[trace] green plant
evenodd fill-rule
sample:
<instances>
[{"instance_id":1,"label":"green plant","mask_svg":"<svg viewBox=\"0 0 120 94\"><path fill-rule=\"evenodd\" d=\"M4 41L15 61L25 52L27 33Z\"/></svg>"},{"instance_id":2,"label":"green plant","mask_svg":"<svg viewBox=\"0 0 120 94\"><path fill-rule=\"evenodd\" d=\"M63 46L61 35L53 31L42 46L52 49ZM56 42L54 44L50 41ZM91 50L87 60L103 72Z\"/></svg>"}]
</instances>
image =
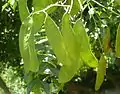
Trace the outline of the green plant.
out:
<instances>
[{"instance_id":1,"label":"green plant","mask_svg":"<svg viewBox=\"0 0 120 94\"><path fill-rule=\"evenodd\" d=\"M106 74L106 64L112 61L113 58L119 58L119 51L120 47L119 42L119 29L118 27L116 38L116 43L114 40L115 38L110 36L110 32L108 28L112 28L110 24L106 22L115 15L120 16L117 12L111 9L106 7L100 3L94 0L88 0L90 1L84 0L85 1L79 0L58 0L54 1L50 0L46 0L42 1L38 0L33 0L32 4L33 11L30 13L27 7L27 0L18 0L20 16L22 23L19 36L19 45L22 58L23 58L26 77L28 85L28 94L32 90L37 93L42 92L43 89L48 94L57 87L59 87L55 93L60 91L64 86L65 83L69 81L74 77L79 75L81 71L84 72L84 68L87 69L91 68L95 69L97 68L97 75L95 87L96 92L100 87L104 81L104 77ZM49 47L46 51L40 50L36 47L37 39L39 36L43 41L40 45L43 43ZM61 11L60 19L57 20L60 21L56 23L53 17L58 9L62 10ZM105 6L111 6L116 3L107 1L108 5ZM110 17L106 14L108 10L112 13ZM49 53L51 57L46 57L49 59L45 60L44 55L49 55ZM117 45L112 47L108 46L112 44L112 43ZM42 32L47 32L42 36L38 34L44 33ZM120 22L116 22L114 27L117 27L117 24ZM86 28L89 28L87 33ZM41 51L45 52L42 54L41 53ZM42 55L43 57L37 58ZM45 39L48 39L47 43ZM102 2L106 4L103 0ZM47 67L48 71L46 72ZM102 10L100 9L102 6ZM98 63L99 60L99 65Z\"/></svg>"}]
</instances>

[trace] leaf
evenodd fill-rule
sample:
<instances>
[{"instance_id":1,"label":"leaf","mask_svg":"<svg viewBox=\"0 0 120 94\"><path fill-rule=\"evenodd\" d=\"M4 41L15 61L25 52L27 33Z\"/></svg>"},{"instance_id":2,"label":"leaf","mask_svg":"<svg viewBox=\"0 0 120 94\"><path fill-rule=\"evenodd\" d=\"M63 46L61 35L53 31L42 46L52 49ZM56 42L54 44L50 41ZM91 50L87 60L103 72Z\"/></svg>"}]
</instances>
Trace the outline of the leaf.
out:
<instances>
[{"instance_id":1,"label":"leaf","mask_svg":"<svg viewBox=\"0 0 120 94\"><path fill-rule=\"evenodd\" d=\"M120 5L120 0L115 0L115 3L119 5Z\"/></svg>"},{"instance_id":2,"label":"leaf","mask_svg":"<svg viewBox=\"0 0 120 94\"><path fill-rule=\"evenodd\" d=\"M104 52L107 53L109 51L110 47L110 30L111 29L107 28L105 34L104 33L103 46Z\"/></svg>"},{"instance_id":3,"label":"leaf","mask_svg":"<svg viewBox=\"0 0 120 94\"><path fill-rule=\"evenodd\" d=\"M43 9L50 5L51 4L53 4L53 1L51 0L33 0L33 6L35 10L33 11L38 11ZM56 7L51 7L53 8L49 8L47 11L48 14L49 12L49 14L56 10L58 8Z\"/></svg>"},{"instance_id":4,"label":"leaf","mask_svg":"<svg viewBox=\"0 0 120 94\"><path fill-rule=\"evenodd\" d=\"M14 0L8 0L2 7L2 11L7 7L10 5L13 10L16 8L16 1Z\"/></svg>"},{"instance_id":5,"label":"leaf","mask_svg":"<svg viewBox=\"0 0 120 94\"><path fill-rule=\"evenodd\" d=\"M116 39L115 50L117 58L118 57L120 57L120 39L119 41L120 37L120 23L117 30Z\"/></svg>"},{"instance_id":6,"label":"leaf","mask_svg":"<svg viewBox=\"0 0 120 94\"><path fill-rule=\"evenodd\" d=\"M27 17L28 17L30 13L29 13L27 5L27 0L19 0L18 3L19 9L19 13L21 21L22 21Z\"/></svg>"},{"instance_id":7,"label":"leaf","mask_svg":"<svg viewBox=\"0 0 120 94\"><path fill-rule=\"evenodd\" d=\"M34 36L33 24L33 20L32 17L29 17L25 19L22 23L20 30L19 38L19 42L20 52L24 62L24 68L26 73L30 71L36 72L37 70L38 72L40 62L38 61L37 54L35 49Z\"/></svg>"},{"instance_id":8,"label":"leaf","mask_svg":"<svg viewBox=\"0 0 120 94\"><path fill-rule=\"evenodd\" d=\"M23 21L20 29L19 38L19 46L20 52L24 62L24 68L26 73L28 73L30 69L30 63L29 65L30 61L29 48L29 42L31 30L33 22L32 23L32 19L33 18L29 17L27 18Z\"/></svg>"},{"instance_id":9,"label":"leaf","mask_svg":"<svg viewBox=\"0 0 120 94\"><path fill-rule=\"evenodd\" d=\"M41 90L40 87L42 87L41 82L39 79L35 79L31 81L27 86L27 94L31 94L29 93L33 91L35 94L41 94Z\"/></svg>"},{"instance_id":10,"label":"leaf","mask_svg":"<svg viewBox=\"0 0 120 94\"><path fill-rule=\"evenodd\" d=\"M38 59L36 50L35 49L35 45L34 38L34 34L31 33L29 41L29 50L30 60L29 64L30 62L30 70L34 72L36 72L40 69L39 68L40 63ZM32 32L33 32L33 31L32 30Z\"/></svg>"},{"instance_id":11,"label":"leaf","mask_svg":"<svg viewBox=\"0 0 120 94\"><path fill-rule=\"evenodd\" d=\"M37 13L33 15L33 27L34 33L38 32L41 28L44 23L45 17L45 13L41 12L38 14Z\"/></svg>"},{"instance_id":12,"label":"leaf","mask_svg":"<svg viewBox=\"0 0 120 94\"><path fill-rule=\"evenodd\" d=\"M71 26L70 18L70 14L66 13L65 13L62 19L62 31L63 39L67 53L68 53L68 60L70 64L69 66L64 66L64 64L60 70L59 75L59 83L65 83L71 80L75 74L76 74L78 70L81 66L82 63L80 57L80 53L78 45L76 39L73 29Z\"/></svg>"},{"instance_id":13,"label":"leaf","mask_svg":"<svg viewBox=\"0 0 120 94\"><path fill-rule=\"evenodd\" d=\"M90 47L89 40L88 36L83 25L83 24L80 19L78 20L77 21L74 26L73 28L76 35L77 40L79 44L80 54L81 59L89 66L92 67L97 67L98 62L96 58L92 52Z\"/></svg>"},{"instance_id":14,"label":"leaf","mask_svg":"<svg viewBox=\"0 0 120 94\"><path fill-rule=\"evenodd\" d=\"M62 66L62 68L60 69L59 76L59 80L58 78L59 83L65 83L71 80L77 72L82 65L83 63L81 59L79 59L79 62L75 62L73 63L69 66ZM72 62L72 61L71 60L71 62Z\"/></svg>"},{"instance_id":15,"label":"leaf","mask_svg":"<svg viewBox=\"0 0 120 94\"><path fill-rule=\"evenodd\" d=\"M70 14L66 13L66 15L65 13L62 19L62 31L63 39L65 46L66 49L68 53L69 59L70 57L73 61L74 59L74 62L79 62L76 60L79 60L80 56L79 48L77 48L77 43L73 29L71 26L70 21Z\"/></svg>"},{"instance_id":16,"label":"leaf","mask_svg":"<svg viewBox=\"0 0 120 94\"><path fill-rule=\"evenodd\" d=\"M64 43L63 41L63 37L62 37L61 33L58 28L54 21L48 16L46 19L45 26L46 32L48 39L49 42L52 47L55 54L59 62L63 64L64 65L70 65L68 61L68 63L66 62L67 60L66 61L67 57L67 56Z\"/></svg>"},{"instance_id":17,"label":"leaf","mask_svg":"<svg viewBox=\"0 0 120 94\"><path fill-rule=\"evenodd\" d=\"M35 38L34 35L37 31L38 33L38 30L40 30L44 22L45 16L46 15L42 12L38 14L34 14L33 17L33 24L31 33L29 41L29 49L30 59L30 63L31 67L30 65L30 70L34 72L38 71L40 63L38 59L37 54L35 47L35 41L34 43Z\"/></svg>"},{"instance_id":18,"label":"leaf","mask_svg":"<svg viewBox=\"0 0 120 94\"><path fill-rule=\"evenodd\" d=\"M9 6L9 3L5 3L2 7L2 11L7 7Z\"/></svg>"},{"instance_id":19,"label":"leaf","mask_svg":"<svg viewBox=\"0 0 120 94\"><path fill-rule=\"evenodd\" d=\"M63 0L52 0L54 4L55 3L61 1L65 1Z\"/></svg>"},{"instance_id":20,"label":"leaf","mask_svg":"<svg viewBox=\"0 0 120 94\"><path fill-rule=\"evenodd\" d=\"M41 94L41 88L47 93L45 94L50 94L50 87L48 83L44 82L39 79L36 79L32 80L29 84L27 88L27 94L30 94L31 90L32 91L36 94Z\"/></svg>"},{"instance_id":21,"label":"leaf","mask_svg":"<svg viewBox=\"0 0 120 94\"><path fill-rule=\"evenodd\" d=\"M53 2L51 1L53 0L33 0L33 6L35 10L36 11L40 10L46 7Z\"/></svg>"},{"instance_id":22,"label":"leaf","mask_svg":"<svg viewBox=\"0 0 120 94\"><path fill-rule=\"evenodd\" d=\"M72 16L76 15L80 10L84 0L73 0L73 3L71 13ZM68 4L71 4L71 0L67 0Z\"/></svg>"},{"instance_id":23,"label":"leaf","mask_svg":"<svg viewBox=\"0 0 120 94\"><path fill-rule=\"evenodd\" d=\"M97 91L100 87L102 84L104 80L104 76L106 73L106 60L104 55L102 55L99 62L98 67L97 75L96 79L95 90Z\"/></svg>"},{"instance_id":24,"label":"leaf","mask_svg":"<svg viewBox=\"0 0 120 94\"><path fill-rule=\"evenodd\" d=\"M27 85L32 81L34 77L32 72L30 72L24 75L24 79Z\"/></svg>"}]
</instances>

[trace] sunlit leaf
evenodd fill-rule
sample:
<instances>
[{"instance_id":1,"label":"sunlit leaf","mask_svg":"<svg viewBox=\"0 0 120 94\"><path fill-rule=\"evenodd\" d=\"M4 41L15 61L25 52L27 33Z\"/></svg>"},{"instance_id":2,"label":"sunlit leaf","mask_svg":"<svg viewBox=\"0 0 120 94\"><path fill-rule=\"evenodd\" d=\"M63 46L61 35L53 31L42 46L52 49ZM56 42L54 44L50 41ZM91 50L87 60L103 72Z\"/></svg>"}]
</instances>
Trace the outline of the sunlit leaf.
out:
<instances>
[{"instance_id":1,"label":"sunlit leaf","mask_svg":"<svg viewBox=\"0 0 120 94\"><path fill-rule=\"evenodd\" d=\"M71 61L72 64L69 66L62 66L62 68L60 69L59 76L59 80L58 78L59 83L65 83L71 80L80 68L82 66L83 62L79 59L79 62L73 62Z\"/></svg>"},{"instance_id":2,"label":"sunlit leaf","mask_svg":"<svg viewBox=\"0 0 120 94\"><path fill-rule=\"evenodd\" d=\"M90 46L89 39L84 27L83 24L80 19L78 20L77 21L74 26L73 29L74 27L74 31L76 35L77 40L80 46L79 45L80 49L79 47L80 51L80 56L81 58L88 66L93 67L97 67L98 62L96 58L92 52Z\"/></svg>"},{"instance_id":3,"label":"sunlit leaf","mask_svg":"<svg viewBox=\"0 0 120 94\"><path fill-rule=\"evenodd\" d=\"M120 23L117 30L116 38L116 42L115 46L116 56L119 57L120 57L120 39L119 41L120 37Z\"/></svg>"},{"instance_id":4,"label":"sunlit leaf","mask_svg":"<svg viewBox=\"0 0 120 94\"><path fill-rule=\"evenodd\" d=\"M29 42L31 30L33 22L32 23L32 18L30 17L26 19L22 22L22 24L20 29L19 38L19 44L20 52L24 62L24 66L25 72L28 72L30 69L30 63L29 65L30 61L29 48Z\"/></svg>"},{"instance_id":5,"label":"sunlit leaf","mask_svg":"<svg viewBox=\"0 0 120 94\"><path fill-rule=\"evenodd\" d=\"M53 4L53 1L51 0L33 0L33 6L35 11L41 10L45 8L51 4ZM49 8L47 11L48 13L52 13L55 9L56 11L56 7L51 7L53 8Z\"/></svg>"},{"instance_id":6,"label":"sunlit leaf","mask_svg":"<svg viewBox=\"0 0 120 94\"><path fill-rule=\"evenodd\" d=\"M70 19L70 14L66 13L66 15L65 13L62 19L62 31L61 31L63 36L63 40L65 44L66 49L70 58L73 60L76 60L73 62L77 62L78 58L80 58L80 52L79 48L77 48L78 43L77 45L77 43L73 29L71 26Z\"/></svg>"},{"instance_id":7,"label":"sunlit leaf","mask_svg":"<svg viewBox=\"0 0 120 94\"><path fill-rule=\"evenodd\" d=\"M7 6L8 8L9 3L5 3L2 7L2 12Z\"/></svg>"},{"instance_id":8,"label":"sunlit leaf","mask_svg":"<svg viewBox=\"0 0 120 94\"><path fill-rule=\"evenodd\" d=\"M25 19L22 23L20 30L19 38L19 42L20 52L23 59L24 63L25 72L27 72L31 70L31 71L36 72L38 70L40 62L38 61L37 54L35 49L34 36L33 25L33 21L32 17L29 17Z\"/></svg>"},{"instance_id":9,"label":"sunlit leaf","mask_svg":"<svg viewBox=\"0 0 120 94\"><path fill-rule=\"evenodd\" d=\"M65 44L64 46L63 38L60 31L59 31L58 27L52 19L48 16L46 19L45 25L46 31L46 32L48 39L49 42L52 47L55 54L56 55L59 62L65 65L70 65L69 62L65 62L69 60L65 60L67 59L67 53L65 49Z\"/></svg>"},{"instance_id":10,"label":"sunlit leaf","mask_svg":"<svg viewBox=\"0 0 120 94\"><path fill-rule=\"evenodd\" d=\"M27 16L28 18L29 13L30 15L27 5L27 0L20 0L18 1L19 9L19 13L21 21L23 21Z\"/></svg>"},{"instance_id":11,"label":"sunlit leaf","mask_svg":"<svg viewBox=\"0 0 120 94\"><path fill-rule=\"evenodd\" d=\"M33 0L33 6L35 10L36 11L40 10L46 7L51 4L52 4L52 0Z\"/></svg>"},{"instance_id":12,"label":"sunlit leaf","mask_svg":"<svg viewBox=\"0 0 120 94\"><path fill-rule=\"evenodd\" d=\"M96 80L95 87L96 92L100 87L102 84L104 80L104 76L106 73L106 60L104 55L102 55L99 62L98 67Z\"/></svg>"},{"instance_id":13,"label":"sunlit leaf","mask_svg":"<svg viewBox=\"0 0 120 94\"><path fill-rule=\"evenodd\" d=\"M33 27L34 33L38 32L41 28L44 23L45 17L45 13L41 12L39 13L37 15L37 13L33 15Z\"/></svg>"},{"instance_id":14,"label":"sunlit leaf","mask_svg":"<svg viewBox=\"0 0 120 94\"><path fill-rule=\"evenodd\" d=\"M71 15L76 15L80 10L84 0L73 0L73 7L72 5ZM71 4L71 0L67 0L68 4Z\"/></svg>"}]
</instances>

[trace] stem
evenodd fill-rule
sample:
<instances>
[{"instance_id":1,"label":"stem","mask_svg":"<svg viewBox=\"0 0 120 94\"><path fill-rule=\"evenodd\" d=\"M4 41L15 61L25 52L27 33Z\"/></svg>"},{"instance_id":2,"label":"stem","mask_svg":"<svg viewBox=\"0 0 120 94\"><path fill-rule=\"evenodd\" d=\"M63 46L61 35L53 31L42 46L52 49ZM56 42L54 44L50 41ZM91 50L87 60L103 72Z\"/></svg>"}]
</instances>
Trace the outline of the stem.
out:
<instances>
[{"instance_id":1,"label":"stem","mask_svg":"<svg viewBox=\"0 0 120 94\"><path fill-rule=\"evenodd\" d=\"M101 41L99 34L99 32L97 32L98 34L98 39L100 47L103 53L103 49ZM96 21L93 15L92 17L94 21L95 27L98 27L96 23ZM92 9L94 7L90 4L87 2L89 10L90 8L89 4L90 5L91 5Z\"/></svg>"},{"instance_id":2,"label":"stem","mask_svg":"<svg viewBox=\"0 0 120 94\"><path fill-rule=\"evenodd\" d=\"M119 16L120 16L120 14L114 11L109 9L103 5L98 2L94 0L90 0L92 1L98 5L106 9Z\"/></svg>"},{"instance_id":3,"label":"stem","mask_svg":"<svg viewBox=\"0 0 120 94\"><path fill-rule=\"evenodd\" d=\"M83 12L83 8L84 9L82 5L81 0L78 0L80 7L80 8Z\"/></svg>"},{"instance_id":4,"label":"stem","mask_svg":"<svg viewBox=\"0 0 120 94\"><path fill-rule=\"evenodd\" d=\"M73 0L71 0L70 8L68 13L70 13L72 9L73 5Z\"/></svg>"},{"instance_id":5,"label":"stem","mask_svg":"<svg viewBox=\"0 0 120 94\"><path fill-rule=\"evenodd\" d=\"M54 7L69 7L71 5L64 5L56 4L52 4L43 9L32 13L33 14L34 14L47 11L49 8Z\"/></svg>"}]
</instances>

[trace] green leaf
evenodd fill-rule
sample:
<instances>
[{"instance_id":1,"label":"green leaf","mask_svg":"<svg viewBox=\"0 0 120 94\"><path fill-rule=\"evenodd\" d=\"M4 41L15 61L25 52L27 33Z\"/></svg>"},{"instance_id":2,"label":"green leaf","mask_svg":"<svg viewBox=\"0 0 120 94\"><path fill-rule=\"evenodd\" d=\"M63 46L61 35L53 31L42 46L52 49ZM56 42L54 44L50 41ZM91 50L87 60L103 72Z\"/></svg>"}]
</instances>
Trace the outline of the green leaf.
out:
<instances>
[{"instance_id":1,"label":"green leaf","mask_svg":"<svg viewBox=\"0 0 120 94\"><path fill-rule=\"evenodd\" d=\"M2 7L2 12L7 6L8 8L9 4L14 11L17 5L15 0L8 0Z\"/></svg>"},{"instance_id":2,"label":"green leaf","mask_svg":"<svg viewBox=\"0 0 120 94\"><path fill-rule=\"evenodd\" d=\"M30 70L34 72L36 72L40 69L39 68L40 63L37 56L37 53L35 49L34 35L34 34L32 30L29 41L29 50L30 60L29 64L30 62Z\"/></svg>"},{"instance_id":3,"label":"green leaf","mask_svg":"<svg viewBox=\"0 0 120 94\"><path fill-rule=\"evenodd\" d=\"M60 32L58 27L52 19L48 16L46 19L45 26L46 32L48 39L49 42L52 47L55 54L59 62L63 64L64 65L70 65L68 61L68 63L66 62L67 60L66 59L68 58L66 53L65 46L63 40L63 36L62 38L61 32Z\"/></svg>"},{"instance_id":4,"label":"green leaf","mask_svg":"<svg viewBox=\"0 0 120 94\"><path fill-rule=\"evenodd\" d=\"M34 33L38 32L41 28L44 23L45 17L45 13L41 12L39 13L37 13L33 15L33 27Z\"/></svg>"},{"instance_id":5,"label":"green leaf","mask_svg":"<svg viewBox=\"0 0 120 94\"><path fill-rule=\"evenodd\" d=\"M120 0L115 0L115 3L119 5L120 5Z\"/></svg>"},{"instance_id":6,"label":"green leaf","mask_svg":"<svg viewBox=\"0 0 120 94\"><path fill-rule=\"evenodd\" d=\"M36 11L44 9L44 8L53 3L52 0L33 0L33 6L35 10Z\"/></svg>"},{"instance_id":7,"label":"green leaf","mask_svg":"<svg viewBox=\"0 0 120 94\"><path fill-rule=\"evenodd\" d=\"M120 57L120 39L119 41L120 37L120 23L117 30L116 38L116 42L115 46L116 56L119 57Z\"/></svg>"},{"instance_id":8,"label":"green leaf","mask_svg":"<svg viewBox=\"0 0 120 94\"><path fill-rule=\"evenodd\" d=\"M80 52L78 46L77 48L77 43L73 29L71 26L70 21L70 14L66 13L66 15L65 13L62 19L62 31L63 39L65 46L66 49L69 57L71 59L75 61L73 62L77 62L78 59L79 61L80 56Z\"/></svg>"},{"instance_id":9,"label":"green leaf","mask_svg":"<svg viewBox=\"0 0 120 94\"><path fill-rule=\"evenodd\" d=\"M30 61L29 48L29 42L31 30L33 22L31 17L26 18L24 21L23 21L20 29L19 38L19 46L20 52L24 62L24 68L26 73L29 72L30 68L30 63L29 65Z\"/></svg>"},{"instance_id":10,"label":"green leaf","mask_svg":"<svg viewBox=\"0 0 120 94\"><path fill-rule=\"evenodd\" d=\"M2 11L7 7L9 6L9 3L5 3L2 7Z\"/></svg>"},{"instance_id":11,"label":"green leaf","mask_svg":"<svg viewBox=\"0 0 120 94\"><path fill-rule=\"evenodd\" d=\"M96 81L95 88L96 92L100 87L102 84L104 80L104 76L106 73L106 60L104 55L102 55L99 62L98 67Z\"/></svg>"},{"instance_id":12,"label":"green leaf","mask_svg":"<svg viewBox=\"0 0 120 94\"><path fill-rule=\"evenodd\" d=\"M80 51L79 46L76 39L75 32L74 33L72 26L71 28L70 14L66 13L63 15L62 22L62 31L63 39L67 53L68 53L68 58L70 65L71 66L64 66L64 64L60 70L59 75L59 80L58 78L59 83L65 83L71 80L75 74L76 74L78 70L81 66L83 62L81 61L80 56Z\"/></svg>"},{"instance_id":13,"label":"green leaf","mask_svg":"<svg viewBox=\"0 0 120 94\"><path fill-rule=\"evenodd\" d=\"M34 14L32 17L33 17L33 22L32 29L29 41L29 47L30 61L31 67L30 65L30 70L34 72L38 71L40 63L38 59L37 54L35 47L35 42L34 41L35 39L34 34L40 30L44 22L45 16L46 15L42 12L38 14Z\"/></svg>"},{"instance_id":14,"label":"green leaf","mask_svg":"<svg viewBox=\"0 0 120 94\"><path fill-rule=\"evenodd\" d=\"M33 6L35 10L33 11L38 11L43 9L50 5L51 4L53 4L53 1L51 0L33 0ZM51 7L53 8L49 8L47 11L48 14L49 12L49 14L56 10L58 8L56 7Z\"/></svg>"},{"instance_id":15,"label":"green leaf","mask_svg":"<svg viewBox=\"0 0 120 94\"><path fill-rule=\"evenodd\" d=\"M74 62L74 63L71 61L72 64L69 66L62 66L62 68L60 69L59 76L59 80L58 78L59 83L65 83L71 80L77 72L81 67L83 63L81 59L79 59L79 62Z\"/></svg>"},{"instance_id":16,"label":"green leaf","mask_svg":"<svg viewBox=\"0 0 120 94\"><path fill-rule=\"evenodd\" d=\"M84 0L73 0L72 10L71 11L71 15L73 15L73 16L77 14L80 10ZM71 0L67 0L68 4L71 4Z\"/></svg>"},{"instance_id":17,"label":"green leaf","mask_svg":"<svg viewBox=\"0 0 120 94\"><path fill-rule=\"evenodd\" d=\"M22 21L27 17L28 17L30 13L29 12L27 5L27 0L20 0L18 1L19 9L19 13L21 21Z\"/></svg>"},{"instance_id":18,"label":"green leaf","mask_svg":"<svg viewBox=\"0 0 120 94\"><path fill-rule=\"evenodd\" d=\"M103 44L103 48L105 53L107 53L109 51L110 45L110 30L111 29L107 28L105 34L104 33Z\"/></svg>"},{"instance_id":19,"label":"green leaf","mask_svg":"<svg viewBox=\"0 0 120 94\"><path fill-rule=\"evenodd\" d=\"M20 52L24 62L24 68L26 73L30 71L36 72L37 70L38 72L40 62L38 61L37 54L35 49L34 36L34 32L35 34L33 27L33 21L32 17L27 17L22 23L20 30L19 38L19 42Z\"/></svg>"},{"instance_id":20,"label":"green leaf","mask_svg":"<svg viewBox=\"0 0 120 94\"><path fill-rule=\"evenodd\" d=\"M27 94L31 94L29 93L33 91L35 94L41 94L41 89L39 88L44 86L42 84L41 86L41 81L38 79L34 79L28 84L27 89Z\"/></svg>"},{"instance_id":21,"label":"green leaf","mask_svg":"<svg viewBox=\"0 0 120 94\"><path fill-rule=\"evenodd\" d=\"M77 40L79 44L80 54L81 59L89 66L92 67L97 67L98 63L97 59L96 58L92 52L90 47L89 40L88 36L83 25L83 24L80 19L78 20L77 21L74 26L73 28L76 35Z\"/></svg>"},{"instance_id":22,"label":"green leaf","mask_svg":"<svg viewBox=\"0 0 120 94\"><path fill-rule=\"evenodd\" d=\"M32 90L30 91L32 91L36 94L43 94L43 92L41 91L45 90L43 91L47 93L45 94L50 94L50 87L49 83L41 81L40 79L36 79L31 82L31 87L33 83L33 85Z\"/></svg>"}]
</instances>

